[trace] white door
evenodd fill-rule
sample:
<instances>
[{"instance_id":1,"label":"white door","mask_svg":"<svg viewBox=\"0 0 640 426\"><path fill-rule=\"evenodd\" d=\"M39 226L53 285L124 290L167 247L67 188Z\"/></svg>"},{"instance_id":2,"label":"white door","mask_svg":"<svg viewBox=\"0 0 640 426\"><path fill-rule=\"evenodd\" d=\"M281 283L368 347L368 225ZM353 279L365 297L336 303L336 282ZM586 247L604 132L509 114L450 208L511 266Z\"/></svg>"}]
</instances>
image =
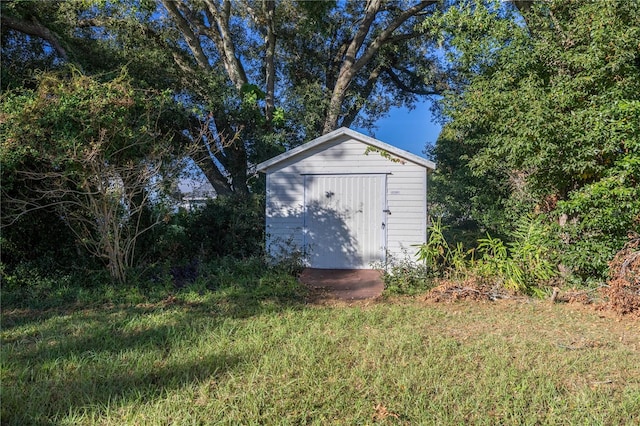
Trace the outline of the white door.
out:
<instances>
[{"instance_id":1,"label":"white door","mask_svg":"<svg viewBox=\"0 0 640 426\"><path fill-rule=\"evenodd\" d=\"M336 269L366 269L372 267L371 262L383 262L385 253L385 237L386 175L305 175L305 249L309 266L313 268Z\"/></svg>"}]
</instances>

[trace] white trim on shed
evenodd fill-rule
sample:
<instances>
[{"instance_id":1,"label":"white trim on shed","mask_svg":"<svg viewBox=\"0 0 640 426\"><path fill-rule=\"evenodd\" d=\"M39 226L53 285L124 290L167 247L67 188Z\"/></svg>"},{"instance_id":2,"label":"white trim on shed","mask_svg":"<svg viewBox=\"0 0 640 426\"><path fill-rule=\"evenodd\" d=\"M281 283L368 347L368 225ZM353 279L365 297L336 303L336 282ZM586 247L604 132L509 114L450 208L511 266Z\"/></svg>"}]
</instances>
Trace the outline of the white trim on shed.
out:
<instances>
[{"instance_id":1,"label":"white trim on shed","mask_svg":"<svg viewBox=\"0 0 640 426\"><path fill-rule=\"evenodd\" d=\"M435 164L428 160L347 128L341 128L257 165L257 170L267 174L266 216L267 247L272 255L279 256L298 250L304 253L307 266L331 269L365 269L387 262L389 254L397 258L414 254L416 250L413 245L423 243L426 239L427 213L427 173L435 169Z\"/></svg>"}]
</instances>

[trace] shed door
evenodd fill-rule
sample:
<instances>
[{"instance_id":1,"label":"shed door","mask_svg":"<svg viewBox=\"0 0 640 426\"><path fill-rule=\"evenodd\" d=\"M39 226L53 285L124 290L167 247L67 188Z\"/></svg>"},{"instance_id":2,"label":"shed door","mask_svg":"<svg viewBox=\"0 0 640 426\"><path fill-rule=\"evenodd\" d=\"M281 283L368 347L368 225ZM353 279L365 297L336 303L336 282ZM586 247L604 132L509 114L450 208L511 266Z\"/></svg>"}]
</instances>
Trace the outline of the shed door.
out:
<instances>
[{"instance_id":1,"label":"shed door","mask_svg":"<svg viewBox=\"0 0 640 426\"><path fill-rule=\"evenodd\" d=\"M338 269L366 269L371 267L371 262L384 262L386 234L385 214L386 202L386 175L305 175L305 248L309 266L313 268Z\"/></svg>"}]
</instances>

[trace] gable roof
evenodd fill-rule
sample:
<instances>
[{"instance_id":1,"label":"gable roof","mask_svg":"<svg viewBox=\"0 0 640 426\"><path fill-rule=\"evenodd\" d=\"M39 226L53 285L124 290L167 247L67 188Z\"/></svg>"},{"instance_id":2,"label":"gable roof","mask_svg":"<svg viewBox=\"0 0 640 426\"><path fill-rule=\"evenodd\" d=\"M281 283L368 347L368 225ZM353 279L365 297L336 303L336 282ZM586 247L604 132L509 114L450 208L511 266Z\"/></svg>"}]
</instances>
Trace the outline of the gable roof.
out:
<instances>
[{"instance_id":1,"label":"gable roof","mask_svg":"<svg viewBox=\"0 0 640 426\"><path fill-rule=\"evenodd\" d=\"M324 144L328 143L341 136L345 135L359 141L378 149L385 151L393 155L422 166L431 170L435 170L435 163L426 159L368 136L345 127L341 128L326 134L277 156L258 164L257 171L266 172L269 168L304 152Z\"/></svg>"}]
</instances>

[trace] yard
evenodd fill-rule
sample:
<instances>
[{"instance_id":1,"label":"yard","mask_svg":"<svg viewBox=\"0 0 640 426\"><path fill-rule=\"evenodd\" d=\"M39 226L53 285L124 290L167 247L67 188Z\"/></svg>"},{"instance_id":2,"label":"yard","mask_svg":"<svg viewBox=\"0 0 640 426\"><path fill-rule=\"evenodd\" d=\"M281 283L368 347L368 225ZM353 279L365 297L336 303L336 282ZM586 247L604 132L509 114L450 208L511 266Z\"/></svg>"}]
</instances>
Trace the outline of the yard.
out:
<instances>
[{"instance_id":1,"label":"yard","mask_svg":"<svg viewBox=\"0 0 640 426\"><path fill-rule=\"evenodd\" d=\"M59 307L47 310L13 309L2 312L2 424L349 424L636 424L640 422L640 336L638 320L618 319L584 306L533 301L430 303L420 298L388 298L376 302L309 304L302 298L235 298L210 292L182 293L161 301L135 304Z\"/></svg>"}]
</instances>

